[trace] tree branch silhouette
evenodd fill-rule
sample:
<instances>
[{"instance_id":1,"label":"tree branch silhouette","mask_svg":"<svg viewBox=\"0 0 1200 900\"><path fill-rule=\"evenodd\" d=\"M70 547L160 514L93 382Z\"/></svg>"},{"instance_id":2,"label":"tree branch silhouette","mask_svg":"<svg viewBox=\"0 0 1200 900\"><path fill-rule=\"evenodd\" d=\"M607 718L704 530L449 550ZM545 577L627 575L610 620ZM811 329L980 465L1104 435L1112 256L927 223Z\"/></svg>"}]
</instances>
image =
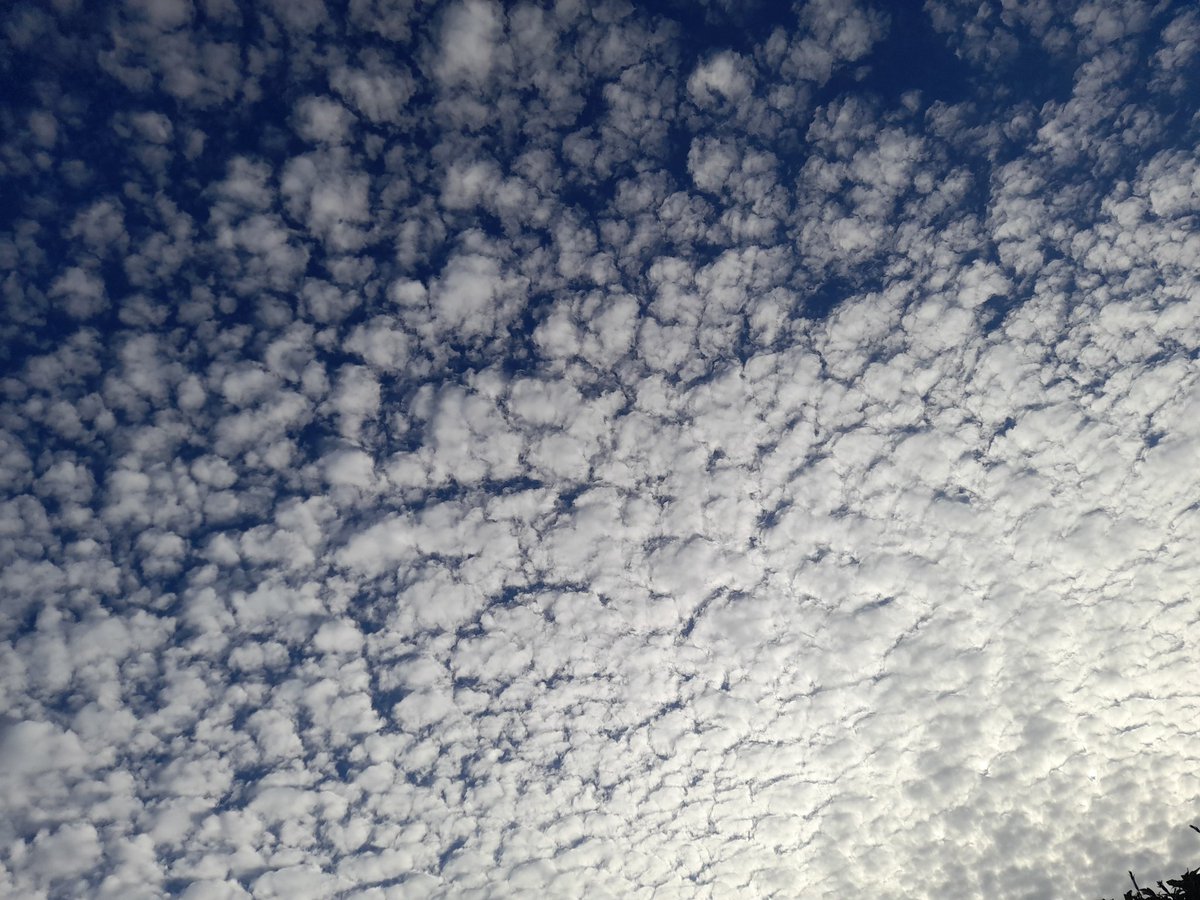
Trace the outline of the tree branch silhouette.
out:
<instances>
[{"instance_id":1,"label":"tree branch silhouette","mask_svg":"<svg viewBox=\"0 0 1200 900\"><path fill-rule=\"evenodd\" d=\"M1157 882L1158 889L1140 887L1132 871L1128 873L1133 884L1133 890L1125 892L1123 900L1200 900L1200 869L1192 869L1185 872L1180 878ZM1188 827L1200 834L1200 829L1195 824Z\"/></svg>"}]
</instances>

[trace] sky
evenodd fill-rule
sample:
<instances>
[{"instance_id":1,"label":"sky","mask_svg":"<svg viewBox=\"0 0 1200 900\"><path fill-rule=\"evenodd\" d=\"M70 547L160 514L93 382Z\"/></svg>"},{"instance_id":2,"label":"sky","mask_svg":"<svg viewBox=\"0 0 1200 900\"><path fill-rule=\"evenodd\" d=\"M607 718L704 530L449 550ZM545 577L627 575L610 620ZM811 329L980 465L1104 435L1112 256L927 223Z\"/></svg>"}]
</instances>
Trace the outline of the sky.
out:
<instances>
[{"instance_id":1,"label":"sky","mask_svg":"<svg viewBox=\"0 0 1200 900\"><path fill-rule=\"evenodd\" d=\"M1043 0L536 2L384 0L15 0L0 16L0 897L29 898L546 898L1098 897L1180 873L1199 857L1200 765L1196 638L1200 552L1200 10L1185 2Z\"/></svg>"}]
</instances>

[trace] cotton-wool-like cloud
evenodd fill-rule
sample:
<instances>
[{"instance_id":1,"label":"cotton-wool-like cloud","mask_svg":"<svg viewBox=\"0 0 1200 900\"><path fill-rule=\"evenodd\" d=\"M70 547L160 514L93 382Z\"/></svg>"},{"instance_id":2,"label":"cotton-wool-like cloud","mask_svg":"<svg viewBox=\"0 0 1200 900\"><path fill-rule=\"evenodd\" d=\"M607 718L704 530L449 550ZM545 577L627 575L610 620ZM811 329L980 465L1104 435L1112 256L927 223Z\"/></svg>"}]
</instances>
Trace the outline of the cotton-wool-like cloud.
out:
<instances>
[{"instance_id":1,"label":"cotton-wool-like cloud","mask_svg":"<svg viewBox=\"0 0 1200 900\"><path fill-rule=\"evenodd\" d=\"M669 4L325 3L15 3L1 14L3 99L0 358L0 895L31 898L738 897L1057 897L1118 893L1127 869L1166 876L1193 864L1199 765L1193 742L1200 423L1200 176L1195 165L1200 24L1185 3L876 3L706 4L698 17Z\"/></svg>"}]
</instances>

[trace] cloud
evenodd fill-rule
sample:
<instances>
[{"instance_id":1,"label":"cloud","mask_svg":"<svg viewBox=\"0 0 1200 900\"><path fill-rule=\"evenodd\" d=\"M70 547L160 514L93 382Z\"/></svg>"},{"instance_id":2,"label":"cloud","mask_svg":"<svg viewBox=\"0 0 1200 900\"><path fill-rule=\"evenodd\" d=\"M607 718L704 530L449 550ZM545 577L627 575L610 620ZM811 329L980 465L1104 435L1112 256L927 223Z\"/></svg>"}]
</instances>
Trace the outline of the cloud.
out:
<instances>
[{"instance_id":1,"label":"cloud","mask_svg":"<svg viewBox=\"0 0 1200 900\"><path fill-rule=\"evenodd\" d=\"M0 227L3 377L0 381L0 893L32 897L737 896L1031 896L1111 894L1127 868L1166 875L1192 862L1179 831L1199 790L1185 726L1196 714L1187 636L1194 618L1198 401L1194 125L1177 109L1195 85L1196 16L1167 6L1041 2L1010 6L932 2L911 13L869 3L709 4L699 31L669 5L278 3L153 2L17 5L0 15L9 96L0 159L15 198Z\"/></svg>"},{"instance_id":2,"label":"cloud","mask_svg":"<svg viewBox=\"0 0 1200 900\"><path fill-rule=\"evenodd\" d=\"M443 23L436 71L438 79L444 84L451 85L459 82L482 83L492 70L498 50L497 46L503 26L503 13L497 5L486 0L465 0L448 9Z\"/></svg>"},{"instance_id":3,"label":"cloud","mask_svg":"<svg viewBox=\"0 0 1200 900\"><path fill-rule=\"evenodd\" d=\"M331 75L331 86L371 121L378 123L384 122L399 125L403 124L402 111L416 89L412 76L406 69L393 67L381 58L367 55L369 62L365 70L346 67L335 70Z\"/></svg>"},{"instance_id":4,"label":"cloud","mask_svg":"<svg viewBox=\"0 0 1200 900\"><path fill-rule=\"evenodd\" d=\"M71 267L53 282L50 289L50 295L61 299L69 316L75 319L88 319L103 311L108 305L104 283L99 277L79 267Z\"/></svg>"}]
</instances>

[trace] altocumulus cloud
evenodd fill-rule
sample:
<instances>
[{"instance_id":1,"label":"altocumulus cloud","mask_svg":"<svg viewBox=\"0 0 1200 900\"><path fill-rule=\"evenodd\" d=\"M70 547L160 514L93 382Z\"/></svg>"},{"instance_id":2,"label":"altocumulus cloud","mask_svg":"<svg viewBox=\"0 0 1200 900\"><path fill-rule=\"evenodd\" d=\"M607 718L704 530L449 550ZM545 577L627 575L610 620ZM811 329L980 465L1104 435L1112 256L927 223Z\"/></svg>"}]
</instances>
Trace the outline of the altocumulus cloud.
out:
<instances>
[{"instance_id":1,"label":"altocumulus cloud","mask_svg":"<svg viewBox=\"0 0 1200 900\"><path fill-rule=\"evenodd\" d=\"M1195 639L1200 531L1200 18L1190 3L811 0L795 4L336 0L16 0L1 13L0 297L0 894L25 898L809 897L846 896L1037 898L1111 894L1126 870L1175 872L1194 861L1186 830L1200 799Z\"/></svg>"}]
</instances>

